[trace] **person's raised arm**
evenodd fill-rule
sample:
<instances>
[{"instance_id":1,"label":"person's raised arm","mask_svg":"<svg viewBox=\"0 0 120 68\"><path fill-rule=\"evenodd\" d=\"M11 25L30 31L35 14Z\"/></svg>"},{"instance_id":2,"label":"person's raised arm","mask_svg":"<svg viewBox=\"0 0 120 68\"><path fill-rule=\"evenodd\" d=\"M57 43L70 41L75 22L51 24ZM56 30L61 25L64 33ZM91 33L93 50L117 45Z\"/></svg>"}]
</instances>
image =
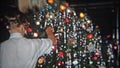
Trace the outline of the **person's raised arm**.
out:
<instances>
[{"instance_id":1,"label":"person's raised arm","mask_svg":"<svg viewBox=\"0 0 120 68\"><path fill-rule=\"evenodd\" d=\"M45 31L46 31L48 38L52 40L53 44L56 45L57 43L53 33L54 32L54 28L50 27L52 26L47 26Z\"/></svg>"}]
</instances>

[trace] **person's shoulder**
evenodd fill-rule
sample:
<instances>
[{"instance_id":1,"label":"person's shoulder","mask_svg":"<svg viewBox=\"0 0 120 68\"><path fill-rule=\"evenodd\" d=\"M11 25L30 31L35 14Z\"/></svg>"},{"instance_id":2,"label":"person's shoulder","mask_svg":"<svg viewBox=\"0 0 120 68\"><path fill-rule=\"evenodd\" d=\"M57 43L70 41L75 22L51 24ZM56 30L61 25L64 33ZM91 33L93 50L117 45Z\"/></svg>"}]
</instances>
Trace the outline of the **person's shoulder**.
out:
<instances>
[{"instance_id":1,"label":"person's shoulder","mask_svg":"<svg viewBox=\"0 0 120 68\"><path fill-rule=\"evenodd\" d=\"M8 40L6 40L2 42L1 41L0 46L8 44L8 42L11 42Z\"/></svg>"}]
</instances>

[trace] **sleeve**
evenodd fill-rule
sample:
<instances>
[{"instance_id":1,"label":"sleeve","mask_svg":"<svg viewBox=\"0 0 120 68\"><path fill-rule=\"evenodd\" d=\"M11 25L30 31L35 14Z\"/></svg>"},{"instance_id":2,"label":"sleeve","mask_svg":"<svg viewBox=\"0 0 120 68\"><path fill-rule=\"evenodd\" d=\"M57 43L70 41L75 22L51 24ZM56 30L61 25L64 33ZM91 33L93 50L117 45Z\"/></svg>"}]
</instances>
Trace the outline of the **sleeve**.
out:
<instances>
[{"instance_id":1,"label":"sleeve","mask_svg":"<svg viewBox=\"0 0 120 68\"><path fill-rule=\"evenodd\" d=\"M34 45L37 52L36 53L40 56L44 55L45 54L49 54L52 50L52 41L49 39L37 39L35 40L34 38L33 42L33 46Z\"/></svg>"},{"instance_id":2,"label":"sleeve","mask_svg":"<svg viewBox=\"0 0 120 68\"><path fill-rule=\"evenodd\" d=\"M40 48L42 53L45 54L49 54L51 52L52 48L52 41L49 39L41 39L42 41L42 47Z\"/></svg>"}]
</instances>

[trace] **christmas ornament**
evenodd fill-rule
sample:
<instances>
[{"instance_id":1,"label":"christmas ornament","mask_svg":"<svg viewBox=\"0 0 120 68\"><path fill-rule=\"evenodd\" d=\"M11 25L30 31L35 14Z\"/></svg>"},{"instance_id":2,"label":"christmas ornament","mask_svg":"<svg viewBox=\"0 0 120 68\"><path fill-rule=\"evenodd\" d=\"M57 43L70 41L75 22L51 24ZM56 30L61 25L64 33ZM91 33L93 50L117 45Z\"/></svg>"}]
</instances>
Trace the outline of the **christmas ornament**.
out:
<instances>
[{"instance_id":1,"label":"christmas ornament","mask_svg":"<svg viewBox=\"0 0 120 68\"><path fill-rule=\"evenodd\" d=\"M49 4L53 4L54 2L54 0L47 0Z\"/></svg>"},{"instance_id":2,"label":"christmas ornament","mask_svg":"<svg viewBox=\"0 0 120 68\"><path fill-rule=\"evenodd\" d=\"M63 55L63 52L60 52L58 53L59 57L63 57L64 53Z\"/></svg>"},{"instance_id":3,"label":"christmas ornament","mask_svg":"<svg viewBox=\"0 0 120 68\"><path fill-rule=\"evenodd\" d=\"M66 6L62 5L60 5L60 10L64 11L66 8Z\"/></svg>"},{"instance_id":4,"label":"christmas ornament","mask_svg":"<svg viewBox=\"0 0 120 68\"><path fill-rule=\"evenodd\" d=\"M38 33L36 32L34 32L33 35L34 38L37 38L38 37Z\"/></svg>"},{"instance_id":5,"label":"christmas ornament","mask_svg":"<svg viewBox=\"0 0 120 68\"><path fill-rule=\"evenodd\" d=\"M65 18L65 22L68 23L69 22L69 18Z\"/></svg>"},{"instance_id":6,"label":"christmas ornament","mask_svg":"<svg viewBox=\"0 0 120 68\"><path fill-rule=\"evenodd\" d=\"M79 15L81 17L79 18L84 18L85 16L86 15L82 12L81 11Z\"/></svg>"},{"instance_id":7,"label":"christmas ornament","mask_svg":"<svg viewBox=\"0 0 120 68\"><path fill-rule=\"evenodd\" d=\"M95 56L94 57L93 59L96 60L99 58Z\"/></svg>"},{"instance_id":8,"label":"christmas ornament","mask_svg":"<svg viewBox=\"0 0 120 68\"><path fill-rule=\"evenodd\" d=\"M91 33L87 35L88 40L89 39L93 38L93 33L92 35Z\"/></svg>"},{"instance_id":9,"label":"christmas ornament","mask_svg":"<svg viewBox=\"0 0 120 68\"><path fill-rule=\"evenodd\" d=\"M40 57L38 60L39 65L40 64L44 62L44 57Z\"/></svg>"},{"instance_id":10,"label":"christmas ornament","mask_svg":"<svg viewBox=\"0 0 120 68\"><path fill-rule=\"evenodd\" d=\"M115 44L114 46L114 50L117 50L117 46Z\"/></svg>"},{"instance_id":11,"label":"christmas ornament","mask_svg":"<svg viewBox=\"0 0 120 68\"><path fill-rule=\"evenodd\" d=\"M32 28L28 27L30 28L27 28L28 33L29 32L32 32Z\"/></svg>"},{"instance_id":12,"label":"christmas ornament","mask_svg":"<svg viewBox=\"0 0 120 68\"><path fill-rule=\"evenodd\" d=\"M69 3L66 2L65 5L67 8L69 5Z\"/></svg>"}]
</instances>

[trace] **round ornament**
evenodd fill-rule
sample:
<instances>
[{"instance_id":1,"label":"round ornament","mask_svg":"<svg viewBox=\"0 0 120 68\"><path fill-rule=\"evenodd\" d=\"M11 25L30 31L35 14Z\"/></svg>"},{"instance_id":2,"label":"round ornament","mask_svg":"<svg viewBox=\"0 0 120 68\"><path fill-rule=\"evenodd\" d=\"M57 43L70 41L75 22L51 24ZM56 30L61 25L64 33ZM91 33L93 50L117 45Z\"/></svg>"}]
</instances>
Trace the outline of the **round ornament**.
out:
<instances>
[{"instance_id":1,"label":"round ornament","mask_svg":"<svg viewBox=\"0 0 120 68\"><path fill-rule=\"evenodd\" d=\"M28 27L30 28L27 28L28 33L29 32L32 32L32 28Z\"/></svg>"},{"instance_id":2,"label":"round ornament","mask_svg":"<svg viewBox=\"0 0 120 68\"><path fill-rule=\"evenodd\" d=\"M99 58L96 56L94 56L93 59L96 60Z\"/></svg>"},{"instance_id":3,"label":"round ornament","mask_svg":"<svg viewBox=\"0 0 120 68\"><path fill-rule=\"evenodd\" d=\"M64 11L66 8L64 5L60 5L60 10Z\"/></svg>"},{"instance_id":4,"label":"round ornament","mask_svg":"<svg viewBox=\"0 0 120 68\"><path fill-rule=\"evenodd\" d=\"M63 57L63 52L60 52L58 53L59 57Z\"/></svg>"},{"instance_id":5,"label":"round ornament","mask_svg":"<svg viewBox=\"0 0 120 68\"><path fill-rule=\"evenodd\" d=\"M80 15L80 18L84 18L85 16L85 14L81 12L79 15Z\"/></svg>"},{"instance_id":6,"label":"round ornament","mask_svg":"<svg viewBox=\"0 0 120 68\"><path fill-rule=\"evenodd\" d=\"M53 4L54 2L54 0L48 0L48 2L49 4Z\"/></svg>"},{"instance_id":7,"label":"round ornament","mask_svg":"<svg viewBox=\"0 0 120 68\"><path fill-rule=\"evenodd\" d=\"M91 33L87 35L88 40L89 39L93 38L93 33L92 35Z\"/></svg>"},{"instance_id":8,"label":"round ornament","mask_svg":"<svg viewBox=\"0 0 120 68\"><path fill-rule=\"evenodd\" d=\"M44 58L42 57L41 56L38 60L39 65L40 64L44 62Z\"/></svg>"},{"instance_id":9,"label":"round ornament","mask_svg":"<svg viewBox=\"0 0 120 68\"><path fill-rule=\"evenodd\" d=\"M65 4L67 8L69 5L70 4L66 2Z\"/></svg>"},{"instance_id":10,"label":"round ornament","mask_svg":"<svg viewBox=\"0 0 120 68\"><path fill-rule=\"evenodd\" d=\"M69 18L65 18L65 22L68 23L69 22Z\"/></svg>"}]
</instances>

